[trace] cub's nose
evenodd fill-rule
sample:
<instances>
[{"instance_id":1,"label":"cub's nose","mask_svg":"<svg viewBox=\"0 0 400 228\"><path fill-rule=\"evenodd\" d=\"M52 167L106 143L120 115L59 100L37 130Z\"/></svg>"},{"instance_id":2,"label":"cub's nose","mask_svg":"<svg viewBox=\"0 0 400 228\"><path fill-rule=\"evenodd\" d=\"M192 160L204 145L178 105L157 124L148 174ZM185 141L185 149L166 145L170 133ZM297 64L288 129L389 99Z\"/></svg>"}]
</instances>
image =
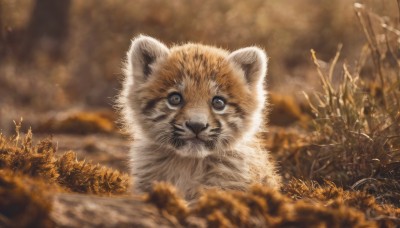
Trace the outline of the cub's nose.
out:
<instances>
[{"instance_id":1,"label":"cub's nose","mask_svg":"<svg viewBox=\"0 0 400 228\"><path fill-rule=\"evenodd\" d=\"M194 133L197 135L198 134L204 130L208 127L208 124L207 123L197 122L187 121L185 124L187 128L188 128Z\"/></svg>"}]
</instances>

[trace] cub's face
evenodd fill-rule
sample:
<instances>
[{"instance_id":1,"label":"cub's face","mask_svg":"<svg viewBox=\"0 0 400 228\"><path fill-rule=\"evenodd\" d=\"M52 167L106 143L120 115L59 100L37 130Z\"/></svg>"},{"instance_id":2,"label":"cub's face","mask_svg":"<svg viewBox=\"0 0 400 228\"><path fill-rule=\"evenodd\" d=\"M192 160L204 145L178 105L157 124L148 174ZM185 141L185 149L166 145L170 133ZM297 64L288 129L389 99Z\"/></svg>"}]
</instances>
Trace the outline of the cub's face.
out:
<instances>
[{"instance_id":1,"label":"cub's face","mask_svg":"<svg viewBox=\"0 0 400 228\"><path fill-rule=\"evenodd\" d=\"M140 127L142 136L158 146L171 149L184 156L203 157L213 153L227 152L238 142L253 135L254 131L259 123L260 115L264 100L264 92L262 86L265 73L266 58L264 52L257 48L248 48L229 54L222 50L206 46L190 44L169 49L154 39L142 36L133 41L128 57L127 77L132 77L134 83L130 85L127 102L132 109L132 116L134 123Z\"/></svg>"}]
</instances>

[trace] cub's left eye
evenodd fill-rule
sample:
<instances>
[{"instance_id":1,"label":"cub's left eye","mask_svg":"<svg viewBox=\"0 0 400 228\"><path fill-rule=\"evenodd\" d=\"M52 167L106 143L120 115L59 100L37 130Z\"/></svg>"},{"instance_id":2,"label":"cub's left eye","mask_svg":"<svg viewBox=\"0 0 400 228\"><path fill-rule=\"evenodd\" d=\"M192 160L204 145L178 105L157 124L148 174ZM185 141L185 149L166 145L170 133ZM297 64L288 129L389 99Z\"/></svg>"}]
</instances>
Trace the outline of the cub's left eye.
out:
<instances>
[{"instance_id":1,"label":"cub's left eye","mask_svg":"<svg viewBox=\"0 0 400 228\"><path fill-rule=\"evenodd\" d=\"M215 110L220 111L221 111L225 108L226 104L225 100L221 97L214 97L212 100L212 106Z\"/></svg>"}]
</instances>

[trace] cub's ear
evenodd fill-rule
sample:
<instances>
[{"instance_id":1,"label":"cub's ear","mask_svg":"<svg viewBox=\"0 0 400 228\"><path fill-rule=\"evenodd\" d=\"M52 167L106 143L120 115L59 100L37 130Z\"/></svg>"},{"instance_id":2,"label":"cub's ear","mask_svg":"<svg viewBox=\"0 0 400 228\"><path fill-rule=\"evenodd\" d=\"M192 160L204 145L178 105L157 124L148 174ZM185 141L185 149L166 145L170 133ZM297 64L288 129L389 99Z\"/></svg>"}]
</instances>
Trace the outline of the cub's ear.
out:
<instances>
[{"instance_id":1,"label":"cub's ear","mask_svg":"<svg viewBox=\"0 0 400 228\"><path fill-rule=\"evenodd\" d=\"M243 48L235 51L230 54L228 58L232 62L241 69L244 73L245 78L247 82L250 86L253 86L262 84L266 75L267 68L267 64L268 60L265 52L261 49L257 47L246 47L248 48Z\"/></svg>"},{"instance_id":2,"label":"cub's ear","mask_svg":"<svg viewBox=\"0 0 400 228\"><path fill-rule=\"evenodd\" d=\"M164 58L168 56L169 50L164 44L153 38L148 36L140 35L133 39L129 50L127 54L127 58L126 73L129 77L133 77L132 79L136 82L144 82L152 72L152 64L159 60Z\"/></svg>"}]
</instances>

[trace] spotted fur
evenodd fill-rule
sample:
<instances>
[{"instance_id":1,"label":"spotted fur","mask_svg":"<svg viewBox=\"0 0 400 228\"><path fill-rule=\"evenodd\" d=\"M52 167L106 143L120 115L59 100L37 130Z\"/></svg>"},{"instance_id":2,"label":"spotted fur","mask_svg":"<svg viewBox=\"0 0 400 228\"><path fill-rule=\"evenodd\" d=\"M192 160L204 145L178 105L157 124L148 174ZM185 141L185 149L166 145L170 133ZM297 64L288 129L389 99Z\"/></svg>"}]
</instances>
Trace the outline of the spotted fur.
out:
<instances>
[{"instance_id":1,"label":"spotted fur","mask_svg":"<svg viewBox=\"0 0 400 228\"><path fill-rule=\"evenodd\" d=\"M123 88L118 101L126 127L134 138L130 152L132 172L136 190L147 191L154 181L171 181L188 200L196 198L202 189L214 188L244 190L252 183L262 183L278 189L280 182L280 178L268 156L268 152L258 148L255 135L261 125L262 113L266 96L263 84L265 80L267 61L264 51L256 47L243 48L231 53L214 47L191 43L170 48L151 37L139 36L133 40L127 58ZM213 100L217 98L226 105L219 111L213 105ZM174 101L181 102L177 106L169 101L171 94L178 94ZM196 132L192 127L192 123L201 123Z\"/></svg>"}]
</instances>

